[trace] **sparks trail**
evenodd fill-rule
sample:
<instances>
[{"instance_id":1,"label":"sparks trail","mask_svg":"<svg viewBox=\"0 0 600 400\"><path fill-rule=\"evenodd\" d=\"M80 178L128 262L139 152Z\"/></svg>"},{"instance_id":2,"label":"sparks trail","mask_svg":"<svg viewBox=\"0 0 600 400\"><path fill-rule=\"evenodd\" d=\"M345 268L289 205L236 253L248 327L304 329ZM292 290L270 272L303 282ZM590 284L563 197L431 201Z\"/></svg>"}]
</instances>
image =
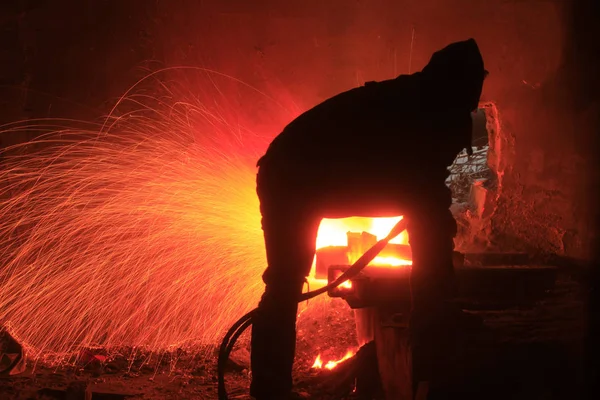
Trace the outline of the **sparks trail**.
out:
<instances>
[{"instance_id":1,"label":"sparks trail","mask_svg":"<svg viewBox=\"0 0 600 400\"><path fill-rule=\"evenodd\" d=\"M253 100L247 100L247 115L234 106L212 76L209 85L192 85L196 93L182 89L190 85L160 81L161 95L151 95L145 90L129 91L102 125L84 125L66 121L19 124L4 127L4 135L22 131L43 133L32 141L5 150L0 173L0 287L0 320L31 348L43 352L67 353L79 345L99 344L104 346L141 345L157 350L194 341L214 343L237 317L255 306L263 287L260 276L265 265L262 235L255 188L255 163L271 138L257 134L252 128L269 124L251 119ZM283 121L290 118L277 107L272 107ZM271 135L283 126L272 121Z\"/></svg>"},{"instance_id":2,"label":"sparks trail","mask_svg":"<svg viewBox=\"0 0 600 400\"><path fill-rule=\"evenodd\" d=\"M0 135L25 133L36 136L33 140L2 150L0 172L0 322L28 348L29 355L69 355L80 346L144 347L151 351L197 344L217 344L232 323L256 305L264 287L260 277L266 265L255 184L256 162L274 135L300 111L292 104L290 112L270 97L234 79L202 69L190 69L201 77L193 80L187 74L157 81L155 72L126 93L105 120L98 124L67 120L39 120L0 126ZM347 231L365 231L386 235L398 218L369 219L351 218L343 221L325 220L318 231L317 247L347 244ZM310 309L327 312L327 298L323 296L310 302ZM310 288L327 283L313 278Z\"/></svg>"}]
</instances>

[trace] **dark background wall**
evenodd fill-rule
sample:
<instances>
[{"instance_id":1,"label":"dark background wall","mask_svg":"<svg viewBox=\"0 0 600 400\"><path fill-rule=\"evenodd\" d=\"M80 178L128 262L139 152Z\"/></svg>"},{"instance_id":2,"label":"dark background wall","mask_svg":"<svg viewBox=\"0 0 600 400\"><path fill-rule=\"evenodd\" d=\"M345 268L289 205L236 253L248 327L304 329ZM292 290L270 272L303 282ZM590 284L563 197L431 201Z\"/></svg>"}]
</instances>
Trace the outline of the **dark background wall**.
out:
<instances>
[{"instance_id":1,"label":"dark background wall","mask_svg":"<svg viewBox=\"0 0 600 400\"><path fill-rule=\"evenodd\" d=\"M598 85L594 67L590 67L592 47L591 1L513 0L470 1L466 0L381 0L225 1L61 0L2 1L0 19L0 121L45 117L97 118L108 109L109 104L150 68L178 65L200 65L229 73L261 89L283 88L303 110L328 96L370 80L384 79L423 68L432 52L454 40L476 37L491 75L485 85L484 100L496 103L502 125L496 148L498 156L493 166L499 176L501 185L492 228L507 249L531 249L585 257L594 231L589 225L591 210L588 193L594 186L589 171L593 171L591 145L598 107L595 101ZM5 144L23 139L5 136L0 139Z\"/></svg>"},{"instance_id":2,"label":"dark background wall","mask_svg":"<svg viewBox=\"0 0 600 400\"><path fill-rule=\"evenodd\" d=\"M107 105L140 75L147 61L152 59L152 48L157 44L149 39L147 27L152 15L152 2L139 1L71 0L7 0L0 3L0 100L1 104L0 121L5 122L23 118L73 117L86 118L98 118Z\"/></svg>"}]
</instances>

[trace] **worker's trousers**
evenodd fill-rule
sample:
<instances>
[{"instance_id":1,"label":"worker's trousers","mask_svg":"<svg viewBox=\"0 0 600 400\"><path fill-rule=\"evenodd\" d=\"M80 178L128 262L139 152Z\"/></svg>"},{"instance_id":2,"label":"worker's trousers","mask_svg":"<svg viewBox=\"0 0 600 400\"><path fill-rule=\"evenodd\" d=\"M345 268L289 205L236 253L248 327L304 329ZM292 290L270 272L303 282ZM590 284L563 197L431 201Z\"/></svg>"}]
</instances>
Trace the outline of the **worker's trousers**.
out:
<instances>
[{"instance_id":1,"label":"worker's trousers","mask_svg":"<svg viewBox=\"0 0 600 400\"><path fill-rule=\"evenodd\" d=\"M251 346L251 366L252 372L251 395L259 400L284 398L292 389L292 372L296 340L296 319L299 299L305 279L309 273L313 261L318 227L323 213L312 199L304 198L298 193L290 194L279 190L282 186L272 180L266 181L259 172L258 185L258 194L261 201L262 225L264 234L268 266L263 276L266 288L253 319ZM443 188L436 193L423 193L418 204L405 204L406 216L409 221L408 233L413 256L413 271L411 277L411 286L414 309L423 308L444 300L448 295L453 276L452 255L456 224L449 210L451 202L450 192Z\"/></svg>"}]
</instances>

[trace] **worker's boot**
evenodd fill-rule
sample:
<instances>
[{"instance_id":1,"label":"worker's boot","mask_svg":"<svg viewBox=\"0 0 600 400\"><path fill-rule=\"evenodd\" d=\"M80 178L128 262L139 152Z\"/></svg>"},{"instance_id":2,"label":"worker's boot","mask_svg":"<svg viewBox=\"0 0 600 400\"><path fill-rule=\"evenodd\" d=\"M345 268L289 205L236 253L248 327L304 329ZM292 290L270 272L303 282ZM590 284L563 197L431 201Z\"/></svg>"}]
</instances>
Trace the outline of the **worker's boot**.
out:
<instances>
[{"instance_id":1,"label":"worker's boot","mask_svg":"<svg viewBox=\"0 0 600 400\"><path fill-rule=\"evenodd\" d=\"M251 342L251 360L252 380L250 390L251 396L258 400L275 400L290 398L292 387L292 371L295 352L296 332L296 317L298 304L296 296L290 296L289 292L277 295L275 292L267 290L260 303L253 320Z\"/></svg>"}]
</instances>

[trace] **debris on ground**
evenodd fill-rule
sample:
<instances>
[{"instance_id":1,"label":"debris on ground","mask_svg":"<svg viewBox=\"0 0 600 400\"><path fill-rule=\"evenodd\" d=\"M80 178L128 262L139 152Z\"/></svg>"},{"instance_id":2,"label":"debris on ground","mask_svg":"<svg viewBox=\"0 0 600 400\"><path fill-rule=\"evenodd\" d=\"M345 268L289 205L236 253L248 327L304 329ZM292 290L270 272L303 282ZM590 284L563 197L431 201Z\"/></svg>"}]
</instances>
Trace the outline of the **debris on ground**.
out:
<instances>
[{"instance_id":1,"label":"debris on ground","mask_svg":"<svg viewBox=\"0 0 600 400\"><path fill-rule=\"evenodd\" d=\"M577 283L561 280L544 300L531 309L517 309L477 312L485 321L490 330L490 340L478 340L470 351L470 362L475 384L467 389L483 398L492 399L509 398L526 398L530 400L549 398L579 398L577 376L583 376L578 363L582 356L581 342L585 327L585 300ZM1 400L63 399L71 382L89 382L93 400L118 400L133 399L156 400L217 399L217 379L215 346L207 346L192 350L159 353L146 352L136 349L114 349L107 353L100 372L87 369L78 363L59 365L45 365L41 361L28 363L28 368L19 375L6 376L0 379ZM345 362L341 362L332 370L311 368L319 354L325 360L340 360L349 350L357 348L354 313L343 300L326 298L313 301L308 307L302 305L297 328L298 333L297 354L294 370L295 389L303 398L323 400L343 400L356 398L358 392L348 393L352 385L341 378L345 369L358 361L354 357ZM227 374L226 383L231 399L249 399L250 372L246 367L249 361L248 345L249 334L245 333L240 339L232 354L238 367ZM452 398L472 399L468 392ZM93 350L91 359L104 354ZM340 391L331 390L339 383Z\"/></svg>"},{"instance_id":2,"label":"debris on ground","mask_svg":"<svg viewBox=\"0 0 600 400\"><path fill-rule=\"evenodd\" d=\"M20 374L24 372L26 368L25 354L22 346L9 332L5 327L0 326L0 376L12 376Z\"/></svg>"},{"instance_id":3,"label":"debris on ground","mask_svg":"<svg viewBox=\"0 0 600 400\"><path fill-rule=\"evenodd\" d=\"M239 349L235 350L230 354L229 359L226 365L226 368L228 371L241 372L245 370L249 370L250 366L250 353L248 349L244 348Z\"/></svg>"}]
</instances>

